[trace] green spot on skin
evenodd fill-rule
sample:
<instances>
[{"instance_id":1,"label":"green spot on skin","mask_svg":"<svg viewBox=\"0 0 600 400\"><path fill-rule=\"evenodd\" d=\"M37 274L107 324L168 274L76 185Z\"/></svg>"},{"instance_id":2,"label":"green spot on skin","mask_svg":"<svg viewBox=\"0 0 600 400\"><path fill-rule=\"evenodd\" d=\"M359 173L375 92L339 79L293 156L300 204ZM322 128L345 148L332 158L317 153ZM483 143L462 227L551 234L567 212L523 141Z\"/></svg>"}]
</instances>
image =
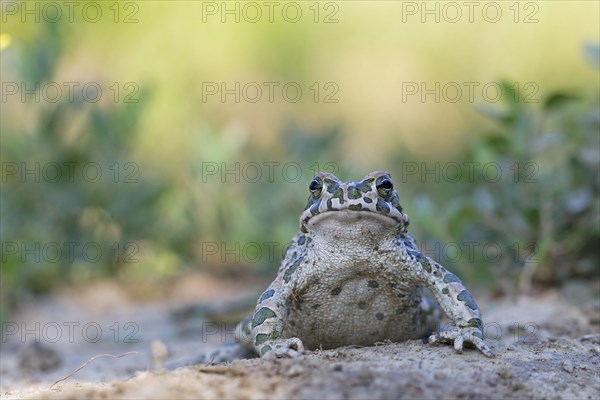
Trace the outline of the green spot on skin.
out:
<instances>
[{"instance_id":1,"label":"green spot on skin","mask_svg":"<svg viewBox=\"0 0 600 400\"><path fill-rule=\"evenodd\" d=\"M366 309L366 303L363 301L359 301L358 304L358 308L362 310Z\"/></svg>"},{"instance_id":2,"label":"green spot on skin","mask_svg":"<svg viewBox=\"0 0 600 400\"><path fill-rule=\"evenodd\" d=\"M262 344L268 340L269 336L269 335L262 333L261 334L257 334L255 340L255 345L258 346Z\"/></svg>"},{"instance_id":3,"label":"green spot on skin","mask_svg":"<svg viewBox=\"0 0 600 400\"><path fill-rule=\"evenodd\" d=\"M429 261L429 259L419 252L415 251L409 251L409 253L413 255L425 270L429 273L431 273L432 269L432 267Z\"/></svg>"},{"instance_id":4,"label":"green spot on skin","mask_svg":"<svg viewBox=\"0 0 600 400\"><path fill-rule=\"evenodd\" d=\"M276 316L275 312L267 307L263 307L255 313L252 322L252 328L254 328L261 325L265 320Z\"/></svg>"},{"instance_id":5,"label":"green spot on skin","mask_svg":"<svg viewBox=\"0 0 600 400\"><path fill-rule=\"evenodd\" d=\"M371 198L367 197L363 197L363 199L365 202L365 203L369 204L373 202L373 200Z\"/></svg>"},{"instance_id":6,"label":"green spot on skin","mask_svg":"<svg viewBox=\"0 0 600 400\"><path fill-rule=\"evenodd\" d=\"M342 288L341 287L337 287L331 290L331 295L335 295L333 296L339 295L340 291L341 293Z\"/></svg>"},{"instance_id":7,"label":"green spot on skin","mask_svg":"<svg viewBox=\"0 0 600 400\"><path fill-rule=\"evenodd\" d=\"M476 303L471 294L467 290L463 290L458 294L457 299L457 300L462 301L471 309L473 310L477 310L478 308L477 304Z\"/></svg>"},{"instance_id":8,"label":"green spot on skin","mask_svg":"<svg viewBox=\"0 0 600 400\"><path fill-rule=\"evenodd\" d=\"M334 208L332 203L332 199L328 199L326 205L327 203L327 210L333 210Z\"/></svg>"},{"instance_id":9,"label":"green spot on skin","mask_svg":"<svg viewBox=\"0 0 600 400\"><path fill-rule=\"evenodd\" d=\"M250 326L252 319L252 315L248 315L242 322L242 331L245 335L249 336L251 332Z\"/></svg>"},{"instance_id":10,"label":"green spot on skin","mask_svg":"<svg viewBox=\"0 0 600 400\"><path fill-rule=\"evenodd\" d=\"M312 309L316 309L320 307L321 305L322 304L317 304L319 303L312 305L311 307Z\"/></svg>"},{"instance_id":11,"label":"green spot on skin","mask_svg":"<svg viewBox=\"0 0 600 400\"><path fill-rule=\"evenodd\" d=\"M361 191L356 188L357 187L350 186L349 186L347 190L349 199L358 199L362 197Z\"/></svg>"},{"instance_id":12,"label":"green spot on skin","mask_svg":"<svg viewBox=\"0 0 600 400\"><path fill-rule=\"evenodd\" d=\"M404 211L401 205L397 196L394 196L391 200L391 202L392 206L398 210L400 212Z\"/></svg>"},{"instance_id":13,"label":"green spot on skin","mask_svg":"<svg viewBox=\"0 0 600 400\"><path fill-rule=\"evenodd\" d=\"M334 193L339 187L339 183L331 180L329 179L325 179L325 184L329 193Z\"/></svg>"},{"instance_id":14,"label":"green spot on skin","mask_svg":"<svg viewBox=\"0 0 600 400\"><path fill-rule=\"evenodd\" d=\"M447 287L445 287L442 289L442 293L446 295L449 295L449 291Z\"/></svg>"},{"instance_id":15,"label":"green spot on skin","mask_svg":"<svg viewBox=\"0 0 600 400\"><path fill-rule=\"evenodd\" d=\"M285 272L283 278L286 283L288 283L290 280L292 275L295 271L296 267L292 266L293 267L289 267Z\"/></svg>"},{"instance_id":16,"label":"green spot on skin","mask_svg":"<svg viewBox=\"0 0 600 400\"><path fill-rule=\"evenodd\" d=\"M467 326L473 327L477 328L482 329L482 320L478 318L472 318L467 322Z\"/></svg>"},{"instance_id":17,"label":"green spot on skin","mask_svg":"<svg viewBox=\"0 0 600 400\"><path fill-rule=\"evenodd\" d=\"M271 346L270 345L266 345L262 347L260 351L261 353L261 355L263 355L272 350Z\"/></svg>"},{"instance_id":18,"label":"green spot on skin","mask_svg":"<svg viewBox=\"0 0 600 400\"><path fill-rule=\"evenodd\" d=\"M265 300L270 298L274 295L275 291L274 289L268 289L268 290L264 292L261 296L259 300L259 303L261 303Z\"/></svg>"},{"instance_id":19,"label":"green spot on skin","mask_svg":"<svg viewBox=\"0 0 600 400\"><path fill-rule=\"evenodd\" d=\"M380 312L378 313L376 313L375 316L378 320L383 320L384 316L384 314Z\"/></svg>"},{"instance_id":20,"label":"green spot on skin","mask_svg":"<svg viewBox=\"0 0 600 400\"><path fill-rule=\"evenodd\" d=\"M344 197L343 192L341 188L337 188L333 193L331 198L335 198L339 199L340 204L343 204L344 202Z\"/></svg>"},{"instance_id":21,"label":"green spot on skin","mask_svg":"<svg viewBox=\"0 0 600 400\"><path fill-rule=\"evenodd\" d=\"M357 189L364 193L370 192L372 183L375 180L372 178L370 178L358 183L355 185Z\"/></svg>"},{"instance_id":22,"label":"green spot on skin","mask_svg":"<svg viewBox=\"0 0 600 400\"><path fill-rule=\"evenodd\" d=\"M362 210L362 204L358 204L354 205L349 205L349 207L348 208L353 211L358 211Z\"/></svg>"},{"instance_id":23,"label":"green spot on skin","mask_svg":"<svg viewBox=\"0 0 600 400\"><path fill-rule=\"evenodd\" d=\"M374 280L370 280L369 282L368 280L368 286L371 288L377 288L379 287L379 283L378 282Z\"/></svg>"},{"instance_id":24,"label":"green spot on skin","mask_svg":"<svg viewBox=\"0 0 600 400\"><path fill-rule=\"evenodd\" d=\"M377 199L376 208L377 211L382 213L387 214L390 212L390 209L387 203L386 203L380 199Z\"/></svg>"},{"instance_id":25,"label":"green spot on skin","mask_svg":"<svg viewBox=\"0 0 600 400\"><path fill-rule=\"evenodd\" d=\"M297 259L294 262L291 266L287 268L284 274L283 278L286 283L290 282L291 277L298 267L304 258L304 256L302 256Z\"/></svg>"},{"instance_id":26,"label":"green spot on skin","mask_svg":"<svg viewBox=\"0 0 600 400\"><path fill-rule=\"evenodd\" d=\"M457 276L451 273L447 273L444 277L443 282L446 283L456 282L460 282L460 281Z\"/></svg>"},{"instance_id":27,"label":"green spot on skin","mask_svg":"<svg viewBox=\"0 0 600 400\"><path fill-rule=\"evenodd\" d=\"M297 243L300 245L304 245L305 241L305 237L306 236L302 235L298 238Z\"/></svg>"}]
</instances>

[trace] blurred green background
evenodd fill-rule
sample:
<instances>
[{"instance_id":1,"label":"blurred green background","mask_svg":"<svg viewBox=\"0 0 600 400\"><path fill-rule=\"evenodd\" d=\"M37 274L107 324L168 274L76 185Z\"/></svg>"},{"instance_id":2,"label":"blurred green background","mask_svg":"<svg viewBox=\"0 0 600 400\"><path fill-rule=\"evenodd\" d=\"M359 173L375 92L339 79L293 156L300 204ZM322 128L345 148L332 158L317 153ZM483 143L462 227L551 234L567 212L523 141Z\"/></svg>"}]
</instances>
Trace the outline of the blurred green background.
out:
<instances>
[{"instance_id":1,"label":"blurred green background","mask_svg":"<svg viewBox=\"0 0 600 400\"><path fill-rule=\"evenodd\" d=\"M206 270L226 277L248 267L252 274L274 275L285 245L295 233L313 173L325 169L346 180L358 180L373 169L391 172L418 243L469 283L502 292L528 289L532 284L555 285L579 278L598 279L600 126L599 36L599 3L583 1L501 2L499 17L481 1L472 13L460 2L461 18L443 2L427 3L439 15L423 13L422 2L308 2L278 3L271 16L265 3L179 1L75 3L71 18L64 3L3 1L0 46L2 82L1 141L2 180L0 233L2 242L1 281L3 314L31 295L47 293L63 285L75 285L110 276L128 285L152 288L187 270ZM445 174L421 176L422 171L458 165L461 177L454 180L456 168ZM499 179L486 179L481 167L490 163L501 171ZM240 90L221 99L221 84L231 91L238 81ZM296 87L302 88L302 97L293 102ZM270 100L267 85L274 87ZM238 168L238 173L220 174Z\"/></svg>"}]
</instances>

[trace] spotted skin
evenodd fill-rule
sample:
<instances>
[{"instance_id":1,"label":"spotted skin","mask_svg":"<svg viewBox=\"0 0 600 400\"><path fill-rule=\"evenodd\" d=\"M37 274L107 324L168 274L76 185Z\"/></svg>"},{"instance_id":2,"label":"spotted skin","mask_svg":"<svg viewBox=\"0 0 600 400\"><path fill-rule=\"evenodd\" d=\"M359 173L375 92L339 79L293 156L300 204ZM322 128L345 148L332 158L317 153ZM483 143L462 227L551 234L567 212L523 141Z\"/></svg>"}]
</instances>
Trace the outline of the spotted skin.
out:
<instances>
[{"instance_id":1,"label":"spotted skin","mask_svg":"<svg viewBox=\"0 0 600 400\"><path fill-rule=\"evenodd\" d=\"M457 352L462 352L465 342L470 343L488 357L495 355L483 340L481 313L473 297L457 277L435 261L421 253L415 241L408 233L409 219L403 210L388 173L375 171L359 182L342 182L331 173L319 172L309 186L310 194L307 204L300 217L300 230L291 242L274 281L260 296L254 313L239 325L236 338L240 343L264 357L301 357L305 349L334 348L346 345L370 345L383 340L401 341L420 337L439 321L439 307L422 294L422 288L427 288L452 322L450 329L432 334L428 340L430 344L451 343Z\"/></svg>"}]
</instances>

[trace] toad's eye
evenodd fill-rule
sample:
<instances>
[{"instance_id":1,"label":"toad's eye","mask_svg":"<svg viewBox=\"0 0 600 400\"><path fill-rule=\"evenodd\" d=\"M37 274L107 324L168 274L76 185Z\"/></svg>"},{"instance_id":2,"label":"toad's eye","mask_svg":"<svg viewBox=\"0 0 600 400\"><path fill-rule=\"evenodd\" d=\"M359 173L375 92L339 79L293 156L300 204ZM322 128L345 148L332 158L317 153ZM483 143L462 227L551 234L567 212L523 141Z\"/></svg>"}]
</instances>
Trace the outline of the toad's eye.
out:
<instances>
[{"instance_id":1,"label":"toad's eye","mask_svg":"<svg viewBox=\"0 0 600 400\"><path fill-rule=\"evenodd\" d=\"M309 185L309 189L311 192L313 196L318 197L322 194L321 193L323 185L322 181L320 177L315 177L311 182Z\"/></svg>"},{"instance_id":2,"label":"toad's eye","mask_svg":"<svg viewBox=\"0 0 600 400\"><path fill-rule=\"evenodd\" d=\"M393 185L389 177L385 176L382 176L377 179L376 183L376 187L378 191L378 192L381 196L385 197L389 196L392 192L393 188Z\"/></svg>"}]
</instances>

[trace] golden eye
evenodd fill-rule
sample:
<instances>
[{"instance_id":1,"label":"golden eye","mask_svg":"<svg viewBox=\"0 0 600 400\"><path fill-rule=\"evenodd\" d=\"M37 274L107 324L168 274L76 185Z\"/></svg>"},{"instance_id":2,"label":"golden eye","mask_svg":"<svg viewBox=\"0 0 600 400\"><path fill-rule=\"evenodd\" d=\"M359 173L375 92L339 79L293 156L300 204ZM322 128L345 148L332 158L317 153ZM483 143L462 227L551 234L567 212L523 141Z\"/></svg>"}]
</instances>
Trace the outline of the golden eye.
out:
<instances>
[{"instance_id":1,"label":"golden eye","mask_svg":"<svg viewBox=\"0 0 600 400\"><path fill-rule=\"evenodd\" d=\"M381 196L386 197L390 195L392 193L393 189L393 185L391 181L386 175L379 177L376 182L376 187L378 191L378 192Z\"/></svg>"},{"instance_id":2,"label":"golden eye","mask_svg":"<svg viewBox=\"0 0 600 400\"><path fill-rule=\"evenodd\" d=\"M313 179L309 185L309 189L313 196L318 197L321 195L323 184L321 178L317 176Z\"/></svg>"}]
</instances>

